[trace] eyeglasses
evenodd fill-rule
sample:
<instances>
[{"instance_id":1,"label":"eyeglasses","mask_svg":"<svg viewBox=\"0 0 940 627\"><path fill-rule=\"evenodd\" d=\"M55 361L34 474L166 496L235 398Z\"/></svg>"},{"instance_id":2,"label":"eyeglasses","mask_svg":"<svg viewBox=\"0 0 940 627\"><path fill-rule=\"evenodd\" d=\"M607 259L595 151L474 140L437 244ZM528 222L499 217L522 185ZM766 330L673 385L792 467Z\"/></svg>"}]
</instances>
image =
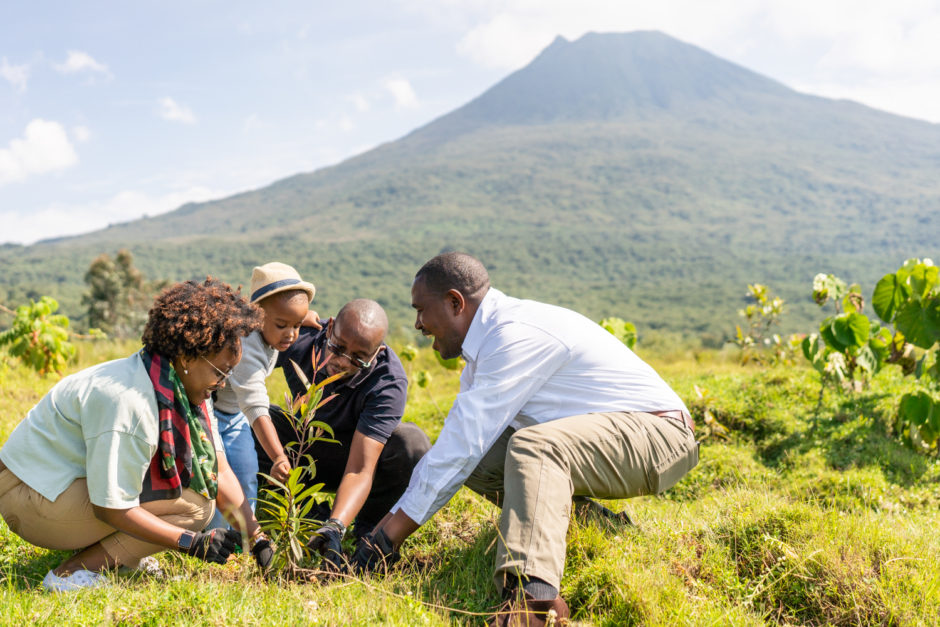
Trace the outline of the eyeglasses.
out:
<instances>
[{"instance_id":1,"label":"eyeglasses","mask_svg":"<svg viewBox=\"0 0 940 627\"><path fill-rule=\"evenodd\" d=\"M339 357L343 357L360 370L368 368L371 366L381 347L377 348L375 352L368 361L364 361L356 357L350 356L344 352L345 347L339 346L333 343L330 336L327 339L327 348L335 355ZM332 328L329 333L332 337Z\"/></svg>"},{"instance_id":2,"label":"eyeglasses","mask_svg":"<svg viewBox=\"0 0 940 627\"><path fill-rule=\"evenodd\" d=\"M218 381L223 382L227 380L233 373L231 369L227 372L223 371L213 364L213 363L203 356L200 357L213 368L218 374Z\"/></svg>"}]
</instances>

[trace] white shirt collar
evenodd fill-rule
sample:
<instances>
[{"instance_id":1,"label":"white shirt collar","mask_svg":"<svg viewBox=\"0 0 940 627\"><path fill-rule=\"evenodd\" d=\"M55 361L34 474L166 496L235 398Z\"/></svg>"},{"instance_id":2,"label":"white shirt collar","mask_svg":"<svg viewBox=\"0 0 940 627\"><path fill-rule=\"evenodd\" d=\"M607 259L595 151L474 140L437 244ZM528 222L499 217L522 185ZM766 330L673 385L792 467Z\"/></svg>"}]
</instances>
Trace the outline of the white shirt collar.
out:
<instances>
[{"instance_id":1,"label":"white shirt collar","mask_svg":"<svg viewBox=\"0 0 940 627\"><path fill-rule=\"evenodd\" d=\"M489 318L491 314L497 307L498 301L504 297L503 293L497 289L490 287L481 302L476 312L462 344L462 353L465 360L470 361L475 361L477 357L485 335L484 324Z\"/></svg>"}]
</instances>

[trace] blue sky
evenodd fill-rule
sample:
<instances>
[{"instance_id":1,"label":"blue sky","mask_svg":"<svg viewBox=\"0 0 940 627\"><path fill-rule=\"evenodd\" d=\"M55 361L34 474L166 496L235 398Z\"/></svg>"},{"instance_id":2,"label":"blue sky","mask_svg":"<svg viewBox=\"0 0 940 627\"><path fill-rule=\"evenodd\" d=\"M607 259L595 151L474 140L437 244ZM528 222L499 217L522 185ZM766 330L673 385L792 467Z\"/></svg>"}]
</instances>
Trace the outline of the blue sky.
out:
<instances>
[{"instance_id":1,"label":"blue sky","mask_svg":"<svg viewBox=\"0 0 940 627\"><path fill-rule=\"evenodd\" d=\"M655 28L806 92L852 100L908 116L940 123L940 1L749 0L569 1L547 0L404 0L325 2L219 2L207 0L152 2L3 2L0 6L0 241L28 243L171 210L186 202L217 198L265 185L283 177L329 165L400 136L463 104L530 60L558 34L573 40L588 31L617 32Z\"/></svg>"}]
</instances>

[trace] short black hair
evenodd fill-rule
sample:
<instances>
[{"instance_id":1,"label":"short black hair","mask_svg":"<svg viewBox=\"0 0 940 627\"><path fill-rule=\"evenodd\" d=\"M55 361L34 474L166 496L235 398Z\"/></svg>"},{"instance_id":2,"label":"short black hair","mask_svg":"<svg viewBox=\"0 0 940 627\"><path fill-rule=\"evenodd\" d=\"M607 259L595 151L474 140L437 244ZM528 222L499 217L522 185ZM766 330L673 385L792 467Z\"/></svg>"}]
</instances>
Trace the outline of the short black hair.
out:
<instances>
[{"instance_id":1,"label":"short black hair","mask_svg":"<svg viewBox=\"0 0 940 627\"><path fill-rule=\"evenodd\" d=\"M452 289L459 291L463 296L469 298L478 295L489 287L489 276L483 264L473 256L460 252L448 252L436 256L424 264L415 275L414 281L423 281L425 288L433 294L440 295Z\"/></svg>"},{"instance_id":2,"label":"short black hair","mask_svg":"<svg viewBox=\"0 0 940 627\"><path fill-rule=\"evenodd\" d=\"M208 276L204 283L191 280L168 287L156 300L149 312L142 339L145 348L152 353L159 353L170 359L184 356L191 358L217 353L226 348L235 349L241 337L261 328L262 313L259 308L251 305L228 285Z\"/></svg>"}]
</instances>

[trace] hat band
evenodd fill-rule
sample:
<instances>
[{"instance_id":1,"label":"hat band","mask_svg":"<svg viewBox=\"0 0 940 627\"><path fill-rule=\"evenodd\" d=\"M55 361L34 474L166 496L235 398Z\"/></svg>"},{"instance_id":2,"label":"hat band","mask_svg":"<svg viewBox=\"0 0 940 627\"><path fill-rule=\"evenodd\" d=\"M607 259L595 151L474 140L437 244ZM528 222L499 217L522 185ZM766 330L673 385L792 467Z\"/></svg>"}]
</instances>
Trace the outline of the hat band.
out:
<instances>
[{"instance_id":1,"label":"hat band","mask_svg":"<svg viewBox=\"0 0 940 627\"><path fill-rule=\"evenodd\" d=\"M256 301L273 291L285 287L300 284L300 280L292 278L288 278L273 282L258 289L251 296L251 303Z\"/></svg>"}]
</instances>

